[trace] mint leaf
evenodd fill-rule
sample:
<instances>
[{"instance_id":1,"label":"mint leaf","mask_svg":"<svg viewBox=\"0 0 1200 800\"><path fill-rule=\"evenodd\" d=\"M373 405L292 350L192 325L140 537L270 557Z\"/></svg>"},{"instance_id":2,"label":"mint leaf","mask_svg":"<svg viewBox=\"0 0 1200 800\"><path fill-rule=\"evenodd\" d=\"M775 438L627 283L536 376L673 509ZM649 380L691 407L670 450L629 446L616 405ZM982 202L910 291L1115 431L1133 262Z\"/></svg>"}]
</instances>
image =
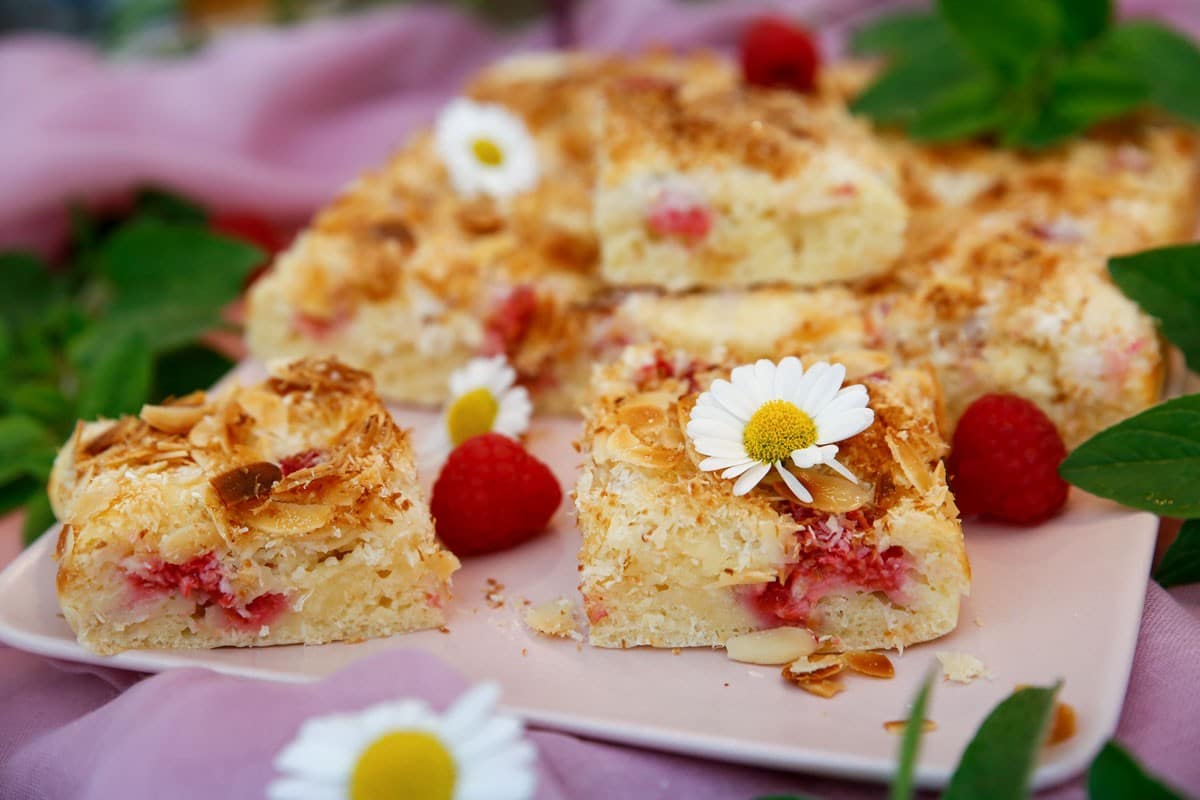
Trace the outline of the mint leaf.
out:
<instances>
[{"instance_id":1,"label":"mint leaf","mask_svg":"<svg viewBox=\"0 0 1200 800\"><path fill-rule=\"evenodd\" d=\"M54 523L55 519L49 499L44 488L36 493L25 506L25 517L23 525L23 539L26 545L31 544L41 536Z\"/></svg>"},{"instance_id":2,"label":"mint leaf","mask_svg":"<svg viewBox=\"0 0 1200 800\"><path fill-rule=\"evenodd\" d=\"M140 217L150 217L166 222L182 223L200 226L208 225L209 215L205 208L187 198L165 189L154 187L142 187L134 197L134 214Z\"/></svg>"},{"instance_id":3,"label":"mint leaf","mask_svg":"<svg viewBox=\"0 0 1200 800\"><path fill-rule=\"evenodd\" d=\"M880 55L895 59L917 52L943 49L955 45L950 31L943 21L933 14L917 12L900 12L881 16L854 31L850 36L849 51L856 56Z\"/></svg>"},{"instance_id":4,"label":"mint leaf","mask_svg":"<svg viewBox=\"0 0 1200 800\"><path fill-rule=\"evenodd\" d=\"M955 46L944 51L915 53L898 61L851 103L851 111L869 116L877 122L887 124L907 125L927 107L946 94L954 92L959 86L985 80L987 76Z\"/></svg>"},{"instance_id":5,"label":"mint leaf","mask_svg":"<svg viewBox=\"0 0 1200 800\"><path fill-rule=\"evenodd\" d=\"M29 477L23 477L0 484L0 516L5 515L20 508L33 499L36 494L45 490L45 481Z\"/></svg>"},{"instance_id":6,"label":"mint leaf","mask_svg":"<svg viewBox=\"0 0 1200 800\"><path fill-rule=\"evenodd\" d=\"M28 416L53 429L68 428L76 420L73 406L55 385L45 380L34 380L14 385L7 396L8 409L10 413Z\"/></svg>"},{"instance_id":7,"label":"mint leaf","mask_svg":"<svg viewBox=\"0 0 1200 800\"><path fill-rule=\"evenodd\" d=\"M1193 519L1185 522L1179 530L1177 537L1163 556L1153 575L1154 579L1164 588L1200 582L1200 520Z\"/></svg>"},{"instance_id":8,"label":"mint leaf","mask_svg":"<svg viewBox=\"0 0 1200 800\"><path fill-rule=\"evenodd\" d=\"M1109 741L1094 760L1087 774L1087 787L1089 800L1125 800L1130 797L1142 800L1184 800L1183 795L1172 790L1149 774L1122 748L1114 742Z\"/></svg>"},{"instance_id":9,"label":"mint leaf","mask_svg":"<svg viewBox=\"0 0 1200 800\"><path fill-rule=\"evenodd\" d=\"M936 673L931 669L923 681L915 699L903 733L898 761L897 770L891 784L889 796L890 800L910 800L914 793L914 783L913 778L919 754L920 742L924 729L928 699Z\"/></svg>"},{"instance_id":10,"label":"mint leaf","mask_svg":"<svg viewBox=\"0 0 1200 800\"><path fill-rule=\"evenodd\" d=\"M1107 35L1103 49L1120 57L1129 70L1140 77L1149 86L1150 100L1161 109L1193 123L1200 123L1200 91L1196 90L1200 82L1200 51L1195 43L1185 36L1160 24L1145 20L1135 20L1119 26Z\"/></svg>"},{"instance_id":11,"label":"mint leaf","mask_svg":"<svg viewBox=\"0 0 1200 800\"><path fill-rule=\"evenodd\" d=\"M1039 54L1056 41L1060 31L1061 22L1057 8L1044 0L1008 0L988 3L977 0L938 0L937 7L940 16L950 27L962 43L985 65L1007 80L1020 82L1027 78L1037 65Z\"/></svg>"},{"instance_id":12,"label":"mint leaf","mask_svg":"<svg viewBox=\"0 0 1200 800\"><path fill-rule=\"evenodd\" d=\"M38 321L61 292L61 287L45 263L32 254L16 251L0 253L0 274L3 278L3 290L0 294L0 319L14 327L21 326Z\"/></svg>"},{"instance_id":13,"label":"mint leaf","mask_svg":"<svg viewBox=\"0 0 1200 800\"><path fill-rule=\"evenodd\" d=\"M1108 262L1109 273L1120 289L1160 322L1164 335L1183 352L1190 369L1200 372L1200 244L1193 243L1160 248L1125 256L1110 258Z\"/></svg>"},{"instance_id":14,"label":"mint leaf","mask_svg":"<svg viewBox=\"0 0 1200 800\"><path fill-rule=\"evenodd\" d=\"M233 368L234 362L226 356L203 345L190 345L160 356L155 365L155 384L151 395L156 401L170 396L180 397L198 389L208 389Z\"/></svg>"},{"instance_id":15,"label":"mint leaf","mask_svg":"<svg viewBox=\"0 0 1200 800\"><path fill-rule=\"evenodd\" d=\"M1051 687L1035 687L1020 689L996 706L984 721L966 748L941 800L1022 800L1029 796L1029 784L1038 753L1047 735L1057 693L1061 686L1060 682Z\"/></svg>"},{"instance_id":16,"label":"mint leaf","mask_svg":"<svg viewBox=\"0 0 1200 800\"><path fill-rule=\"evenodd\" d=\"M1003 111L997 86L991 78L981 77L973 81L962 82L940 95L915 114L908 128L908 132L914 139L932 141L945 141L968 138L993 130L1003 117Z\"/></svg>"},{"instance_id":17,"label":"mint leaf","mask_svg":"<svg viewBox=\"0 0 1200 800\"><path fill-rule=\"evenodd\" d=\"M1114 500L1124 505L1166 516L1185 517L1200 516L1200 482L1195 479L1200 473L1200 393L1168 401L1102 431L1076 448L1060 466L1060 474L1069 482L1096 495Z\"/></svg>"},{"instance_id":18,"label":"mint leaf","mask_svg":"<svg viewBox=\"0 0 1200 800\"><path fill-rule=\"evenodd\" d=\"M1111 59L1090 53L1080 58L1064 62L1053 76L1049 97L1032 123L1015 131L1008 139L1012 143L1035 149L1041 149L1082 133L1101 121L1121 116L1147 103L1150 91L1144 81Z\"/></svg>"},{"instance_id":19,"label":"mint leaf","mask_svg":"<svg viewBox=\"0 0 1200 800\"><path fill-rule=\"evenodd\" d=\"M139 333L131 333L108 341L96 352L92 353L92 361L81 367L78 409L79 418L89 420L99 417L113 417L138 411L143 403L147 400L152 378L152 357L144 336Z\"/></svg>"},{"instance_id":20,"label":"mint leaf","mask_svg":"<svg viewBox=\"0 0 1200 800\"><path fill-rule=\"evenodd\" d=\"M1111 0L1055 0L1059 10L1059 16L1062 22L1061 39L1068 49L1075 49L1100 37L1111 26L1113 11Z\"/></svg>"},{"instance_id":21,"label":"mint leaf","mask_svg":"<svg viewBox=\"0 0 1200 800\"><path fill-rule=\"evenodd\" d=\"M11 415L0 418L0 483L5 483L16 478L28 476L44 480L49 477L49 467L53 460L57 449L57 442L54 436L38 422L26 416Z\"/></svg>"}]
</instances>

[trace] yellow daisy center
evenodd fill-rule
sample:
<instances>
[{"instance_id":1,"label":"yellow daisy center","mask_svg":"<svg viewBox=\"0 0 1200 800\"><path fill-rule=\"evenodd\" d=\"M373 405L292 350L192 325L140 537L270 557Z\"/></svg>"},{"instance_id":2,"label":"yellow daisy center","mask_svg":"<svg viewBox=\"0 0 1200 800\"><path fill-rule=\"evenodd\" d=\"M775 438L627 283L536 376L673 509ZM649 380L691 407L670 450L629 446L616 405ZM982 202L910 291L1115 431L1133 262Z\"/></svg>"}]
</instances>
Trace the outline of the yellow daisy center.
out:
<instances>
[{"instance_id":1,"label":"yellow daisy center","mask_svg":"<svg viewBox=\"0 0 1200 800\"><path fill-rule=\"evenodd\" d=\"M471 438L491 431L499 409L499 402L487 388L479 387L458 397L450 407L447 413L447 428L452 443L456 446Z\"/></svg>"},{"instance_id":2,"label":"yellow daisy center","mask_svg":"<svg viewBox=\"0 0 1200 800\"><path fill-rule=\"evenodd\" d=\"M440 740L432 734L421 731L398 731L383 735L365 749L354 765L349 787L349 800L405 800L410 797L425 800L452 800L456 776L454 758Z\"/></svg>"},{"instance_id":3,"label":"yellow daisy center","mask_svg":"<svg viewBox=\"0 0 1200 800\"><path fill-rule=\"evenodd\" d=\"M743 430L743 443L748 457L763 463L773 463L783 461L793 452L813 445L816 441L817 433L815 423L809 415L791 402L777 399L766 402L756 410Z\"/></svg>"},{"instance_id":4,"label":"yellow daisy center","mask_svg":"<svg viewBox=\"0 0 1200 800\"><path fill-rule=\"evenodd\" d=\"M491 167L496 167L501 165L504 160L504 154L500 146L490 139L484 138L478 138L472 144L472 151L477 160L484 165Z\"/></svg>"}]
</instances>

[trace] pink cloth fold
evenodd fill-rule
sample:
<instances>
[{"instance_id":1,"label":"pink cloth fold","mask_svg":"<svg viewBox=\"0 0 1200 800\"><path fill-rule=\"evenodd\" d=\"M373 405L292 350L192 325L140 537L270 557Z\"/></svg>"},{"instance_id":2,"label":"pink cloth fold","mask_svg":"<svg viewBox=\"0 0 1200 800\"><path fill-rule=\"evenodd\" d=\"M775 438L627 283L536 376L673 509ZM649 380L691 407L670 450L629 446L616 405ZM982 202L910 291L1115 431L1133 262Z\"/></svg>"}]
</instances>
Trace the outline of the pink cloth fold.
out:
<instances>
[{"instance_id":1,"label":"pink cloth fold","mask_svg":"<svg viewBox=\"0 0 1200 800\"><path fill-rule=\"evenodd\" d=\"M545 23L500 36L446 10L408 7L281 31L246 32L222 40L197 57L174 62L109 62L79 44L45 37L10 37L0 49L0 249L17 244L52 252L65 230L64 202L74 199L111 203L141 181L168 185L222 210L253 211L285 223L302 221L355 173L380 161L417 125L427 120L473 71L511 50L546 47L553 37ZM0 798L260 798L274 754L306 714L353 708L411 693L443 706L462 686L461 680L429 656L399 649L353 666L315 686L276 685L189 670L146 678L125 672L54 663L0 646ZM1117 736L1151 768L1180 787L1200 794L1200 759L1195 759L1200 711L1200 591L1150 588L1130 690ZM538 731L542 798L745 798L788 790L830 797L878 797L880 788L788 775L602 744ZM574 28L581 46L626 51L653 45L734 47L744 21L768 10L791 14L819 27L826 52L835 51L847 26L891 2L884 0L807 0L677 5L667 0L595 0L580 6ZM1200 35L1200 6L1188 0L1143 0L1124 4L1125 14L1153 13ZM1050 796L1083 797L1079 781Z\"/></svg>"}]
</instances>

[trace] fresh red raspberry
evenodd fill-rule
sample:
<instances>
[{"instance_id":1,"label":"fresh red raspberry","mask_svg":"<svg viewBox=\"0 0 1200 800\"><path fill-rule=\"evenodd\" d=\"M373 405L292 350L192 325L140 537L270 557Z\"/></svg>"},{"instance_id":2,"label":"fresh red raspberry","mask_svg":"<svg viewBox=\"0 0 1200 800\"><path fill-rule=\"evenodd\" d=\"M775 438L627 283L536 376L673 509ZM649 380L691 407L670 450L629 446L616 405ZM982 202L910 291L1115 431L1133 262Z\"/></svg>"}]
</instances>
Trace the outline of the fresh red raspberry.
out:
<instances>
[{"instance_id":1,"label":"fresh red raspberry","mask_svg":"<svg viewBox=\"0 0 1200 800\"><path fill-rule=\"evenodd\" d=\"M1069 486L1058 473L1059 466L1068 454L1062 438L1049 418L1029 400L1010 394L993 394L980 397L971 404L961 418L955 431L948 463L950 485L962 515L979 515L1020 524L1039 524L1060 511L1066 502Z\"/></svg>"},{"instance_id":2,"label":"fresh red raspberry","mask_svg":"<svg viewBox=\"0 0 1200 800\"><path fill-rule=\"evenodd\" d=\"M763 17L752 23L744 33L741 44L741 61L745 81L751 85L786 88L808 93L814 89L820 60L813 34L806 29L776 17Z\"/></svg>"},{"instance_id":3,"label":"fresh red raspberry","mask_svg":"<svg viewBox=\"0 0 1200 800\"><path fill-rule=\"evenodd\" d=\"M560 486L547 466L527 452L518 442L497 433L487 433L466 440L450 454L434 486L431 505L438 535L446 546L458 556L469 556L498 551L524 542L543 530L561 502L562 494Z\"/></svg>"}]
</instances>

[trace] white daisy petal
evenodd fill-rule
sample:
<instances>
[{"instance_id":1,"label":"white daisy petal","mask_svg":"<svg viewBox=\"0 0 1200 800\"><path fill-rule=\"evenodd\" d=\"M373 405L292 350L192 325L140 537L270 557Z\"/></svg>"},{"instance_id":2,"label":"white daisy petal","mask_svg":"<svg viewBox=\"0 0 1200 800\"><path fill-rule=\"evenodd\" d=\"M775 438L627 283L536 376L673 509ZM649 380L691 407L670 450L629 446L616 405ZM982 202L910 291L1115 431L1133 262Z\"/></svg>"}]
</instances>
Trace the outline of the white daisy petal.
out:
<instances>
[{"instance_id":1,"label":"white daisy petal","mask_svg":"<svg viewBox=\"0 0 1200 800\"><path fill-rule=\"evenodd\" d=\"M691 419L686 427L686 432L691 438L708 437L718 437L733 440L740 438L741 434L740 427L723 420L701 419Z\"/></svg>"},{"instance_id":2,"label":"white daisy petal","mask_svg":"<svg viewBox=\"0 0 1200 800\"><path fill-rule=\"evenodd\" d=\"M802 502L812 502L813 497L807 488L785 467L781 464L777 464L776 469L778 473L791 492Z\"/></svg>"},{"instance_id":3,"label":"white daisy petal","mask_svg":"<svg viewBox=\"0 0 1200 800\"><path fill-rule=\"evenodd\" d=\"M793 356L788 356L781 360L775 373L774 390L774 396L783 399L789 399L793 397L796 388L803 377L803 368L799 359Z\"/></svg>"},{"instance_id":4,"label":"white daisy petal","mask_svg":"<svg viewBox=\"0 0 1200 800\"><path fill-rule=\"evenodd\" d=\"M746 494L759 483L769 470L771 465L762 463L756 463L753 467L739 477L735 483L733 490L734 496L741 496Z\"/></svg>"},{"instance_id":5,"label":"white daisy petal","mask_svg":"<svg viewBox=\"0 0 1200 800\"><path fill-rule=\"evenodd\" d=\"M825 462L828 466L847 479L856 484L859 482L855 475L835 458L831 458Z\"/></svg>"},{"instance_id":6,"label":"white daisy petal","mask_svg":"<svg viewBox=\"0 0 1200 800\"><path fill-rule=\"evenodd\" d=\"M767 359L761 359L754 364L754 387L756 391L756 401L760 404L776 398L775 387L776 365Z\"/></svg>"},{"instance_id":7,"label":"white daisy petal","mask_svg":"<svg viewBox=\"0 0 1200 800\"><path fill-rule=\"evenodd\" d=\"M745 421L740 419L712 399L711 404L700 405L699 402L692 410L690 416L691 420L710 420L727 423L739 432L743 427Z\"/></svg>"},{"instance_id":8,"label":"white daisy petal","mask_svg":"<svg viewBox=\"0 0 1200 800\"><path fill-rule=\"evenodd\" d=\"M346 795L346 789L343 781L336 784L321 785L306 778L275 779L268 785L266 793L267 800L343 800Z\"/></svg>"},{"instance_id":9,"label":"white daisy petal","mask_svg":"<svg viewBox=\"0 0 1200 800\"><path fill-rule=\"evenodd\" d=\"M532 188L539 178L536 144L522 120L503 106L476 102L465 98L459 98L448 104L439 116L434 131L435 148L457 192L467 196L483 194L504 198ZM479 147L482 143L498 161L488 161L481 157Z\"/></svg>"},{"instance_id":10,"label":"white daisy petal","mask_svg":"<svg viewBox=\"0 0 1200 800\"><path fill-rule=\"evenodd\" d=\"M819 450L815 445L792 452L790 456L794 464L801 469L807 469L815 466L821 462L821 455Z\"/></svg>"},{"instance_id":11,"label":"white daisy petal","mask_svg":"<svg viewBox=\"0 0 1200 800\"><path fill-rule=\"evenodd\" d=\"M723 470L731 467L738 466L744 463L756 463L744 455L741 457L720 458L714 457L710 457L701 461L698 467L701 471L712 471Z\"/></svg>"},{"instance_id":12,"label":"white daisy petal","mask_svg":"<svg viewBox=\"0 0 1200 800\"><path fill-rule=\"evenodd\" d=\"M740 442L718 438L702 437L694 440L694 446L698 453L708 456L713 456L725 458L746 457L745 448Z\"/></svg>"},{"instance_id":13,"label":"white daisy petal","mask_svg":"<svg viewBox=\"0 0 1200 800\"><path fill-rule=\"evenodd\" d=\"M711 395L719 402L721 406L740 421L745 422L753 414L754 406L751 401L740 392L729 382L720 380L714 381L710 389Z\"/></svg>"},{"instance_id":14,"label":"white daisy petal","mask_svg":"<svg viewBox=\"0 0 1200 800\"><path fill-rule=\"evenodd\" d=\"M760 463L751 459L747 459L741 463L730 466L722 472L721 477L724 479L733 479L749 470L756 464Z\"/></svg>"},{"instance_id":15,"label":"white daisy petal","mask_svg":"<svg viewBox=\"0 0 1200 800\"><path fill-rule=\"evenodd\" d=\"M850 409L839 412L821 412L814 420L817 431L817 444L827 444L843 440L860 433L871 425L874 420L874 412L868 408L862 409Z\"/></svg>"},{"instance_id":16,"label":"white daisy petal","mask_svg":"<svg viewBox=\"0 0 1200 800\"><path fill-rule=\"evenodd\" d=\"M500 695L499 685L493 682L486 682L477 685L459 697L451 707L446 711L441 724L443 732L449 735L467 735L494 711Z\"/></svg>"},{"instance_id":17,"label":"white daisy petal","mask_svg":"<svg viewBox=\"0 0 1200 800\"><path fill-rule=\"evenodd\" d=\"M845 377L845 367L840 364L829 364L822 362L813 366L809 371L818 371L818 376L811 386L800 407L811 416L818 414L822 408L834 398Z\"/></svg>"}]
</instances>

